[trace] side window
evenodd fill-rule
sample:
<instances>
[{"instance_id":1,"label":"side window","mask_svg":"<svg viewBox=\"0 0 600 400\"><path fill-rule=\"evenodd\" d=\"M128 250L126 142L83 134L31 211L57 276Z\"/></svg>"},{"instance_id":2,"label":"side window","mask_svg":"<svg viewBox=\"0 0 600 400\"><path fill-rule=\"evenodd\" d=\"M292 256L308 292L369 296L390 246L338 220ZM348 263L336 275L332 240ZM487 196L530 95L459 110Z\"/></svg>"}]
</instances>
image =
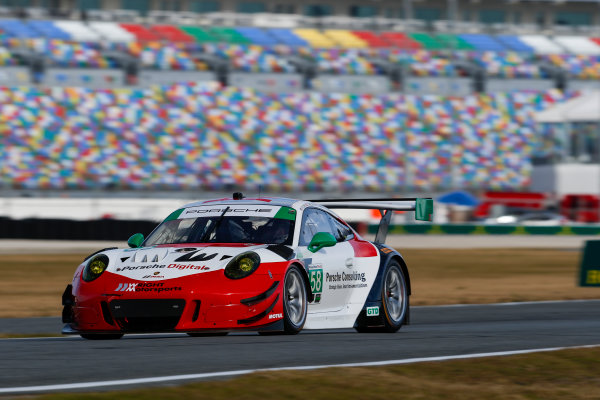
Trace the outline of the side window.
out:
<instances>
[{"instance_id":1,"label":"side window","mask_svg":"<svg viewBox=\"0 0 600 400\"><path fill-rule=\"evenodd\" d=\"M353 238L354 234L350 228L332 216L329 216L330 221L335 231L334 235L339 243Z\"/></svg>"},{"instance_id":2,"label":"side window","mask_svg":"<svg viewBox=\"0 0 600 400\"><path fill-rule=\"evenodd\" d=\"M328 232L337 237L335 232L329 220L329 215L321 210L312 208L305 210L303 217L299 241L299 246L308 246L314 235L319 232Z\"/></svg>"}]
</instances>

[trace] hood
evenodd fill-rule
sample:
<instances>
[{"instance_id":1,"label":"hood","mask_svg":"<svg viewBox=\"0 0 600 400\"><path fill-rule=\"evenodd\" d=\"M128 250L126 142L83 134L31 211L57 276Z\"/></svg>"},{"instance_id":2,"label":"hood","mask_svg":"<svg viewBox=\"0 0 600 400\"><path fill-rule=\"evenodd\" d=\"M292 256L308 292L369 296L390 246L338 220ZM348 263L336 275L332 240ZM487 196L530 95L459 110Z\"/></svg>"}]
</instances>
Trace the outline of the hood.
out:
<instances>
[{"instance_id":1,"label":"hood","mask_svg":"<svg viewBox=\"0 0 600 400\"><path fill-rule=\"evenodd\" d=\"M107 268L107 272L137 280L159 281L224 269L231 259L245 252L253 251L260 255L261 263L283 261L282 257L267 249L268 245L248 245L244 244L222 245L203 244L194 246L186 245L160 246L130 249L118 249L101 252L109 257L109 264Z\"/></svg>"}]
</instances>

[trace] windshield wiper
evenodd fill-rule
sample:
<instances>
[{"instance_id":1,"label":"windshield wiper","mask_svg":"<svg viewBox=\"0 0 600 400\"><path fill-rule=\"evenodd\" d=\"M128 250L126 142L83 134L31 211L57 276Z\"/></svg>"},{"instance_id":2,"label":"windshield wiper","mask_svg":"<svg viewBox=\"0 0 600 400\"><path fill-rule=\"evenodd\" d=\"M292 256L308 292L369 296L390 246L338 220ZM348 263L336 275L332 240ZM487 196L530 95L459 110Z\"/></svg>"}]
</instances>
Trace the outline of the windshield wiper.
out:
<instances>
[{"instance_id":1,"label":"windshield wiper","mask_svg":"<svg viewBox=\"0 0 600 400\"><path fill-rule=\"evenodd\" d=\"M221 223L223 219L225 214L230 208L228 205L219 217L215 224L214 224L205 231L199 241L199 243L205 243L205 241L210 235Z\"/></svg>"}]
</instances>

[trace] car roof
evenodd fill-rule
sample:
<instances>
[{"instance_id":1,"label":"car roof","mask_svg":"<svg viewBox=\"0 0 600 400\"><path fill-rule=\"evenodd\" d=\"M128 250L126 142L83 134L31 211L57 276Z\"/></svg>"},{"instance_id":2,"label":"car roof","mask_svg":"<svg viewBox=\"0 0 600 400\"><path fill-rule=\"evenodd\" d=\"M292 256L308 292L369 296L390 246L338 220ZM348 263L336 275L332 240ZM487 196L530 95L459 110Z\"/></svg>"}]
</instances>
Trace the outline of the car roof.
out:
<instances>
[{"instance_id":1,"label":"car roof","mask_svg":"<svg viewBox=\"0 0 600 400\"><path fill-rule=\"evenodd\" d=\"M298 207L304 203L310 203L302 200L279 197L262 197L260 198L244 198L239 200L235 200L231 198L226 198L206 200L190 203L185 205L184 208L201 206L212 205L266 205L275 206Z\"/></svg>"}]
</instances>

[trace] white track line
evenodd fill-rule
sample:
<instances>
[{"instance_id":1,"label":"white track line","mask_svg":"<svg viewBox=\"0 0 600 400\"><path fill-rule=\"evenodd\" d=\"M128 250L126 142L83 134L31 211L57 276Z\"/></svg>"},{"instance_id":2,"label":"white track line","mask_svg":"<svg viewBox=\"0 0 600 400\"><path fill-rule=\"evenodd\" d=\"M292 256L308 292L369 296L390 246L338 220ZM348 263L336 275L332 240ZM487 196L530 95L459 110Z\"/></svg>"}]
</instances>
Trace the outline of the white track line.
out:
<instances>
[{"instance_id":1,"label":"white track line","mask_svg":"<svg viewBox=\"0 0 600 400\"><path fill-rule=\"evenodd\" d=\"M230 377L259 372L302 370L314 370L326 368L362 367L381 366L453 360L489 357L505 356L572 349L579 349L600 347L600 344L594 345L532 349L498 352L468 354L462 355L441 356L370 362L339 364L288 367L240 370L193 374L165 376L131 379L102 381L65 384L18 387L6 388L0 388L0 394L40 392L47 391L60 391L78 389L85 389L112 386L133 385L137 384L154 383L188 380L195 380L219 377Z\"/></svg>"}]
</instances>

